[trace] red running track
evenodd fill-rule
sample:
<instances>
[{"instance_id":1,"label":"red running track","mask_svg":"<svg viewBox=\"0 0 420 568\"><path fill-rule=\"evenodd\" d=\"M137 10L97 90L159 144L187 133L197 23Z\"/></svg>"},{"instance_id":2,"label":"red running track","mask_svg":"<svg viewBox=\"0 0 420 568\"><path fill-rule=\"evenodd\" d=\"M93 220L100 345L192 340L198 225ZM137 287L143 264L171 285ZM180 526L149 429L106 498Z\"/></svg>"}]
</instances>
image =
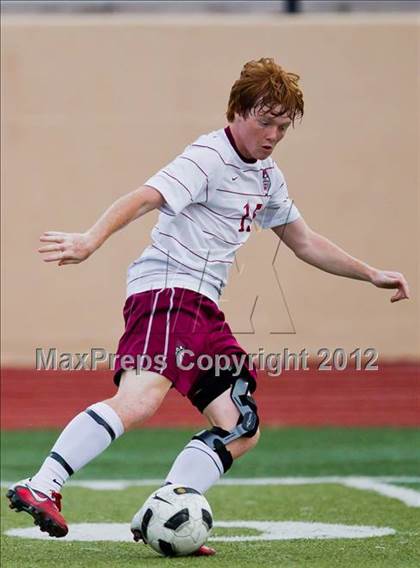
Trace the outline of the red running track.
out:
<instances>
[{"instance_id":1,"label":"red running track","mask_svg":"<svg viewBox=\"0 0 420 568\"><path fill-rule=\"evenodd\" d=\"M316 370L284 372L279 378L269 377L261 373L256 394L262 425L273 426L377 426L411 427L420 426L420 364L388 364L381 364L379 371L359 371L323 372ZM2 398L1 428L8 429L62 427L76 414L91 404L112 395L115 391L111 371L36 371L28 369L4 368L1 376ZM151 427L203 426L203 419L196 409L187 400L172 390L155 416L146 423Z\"/></svg>"}]
</instances>

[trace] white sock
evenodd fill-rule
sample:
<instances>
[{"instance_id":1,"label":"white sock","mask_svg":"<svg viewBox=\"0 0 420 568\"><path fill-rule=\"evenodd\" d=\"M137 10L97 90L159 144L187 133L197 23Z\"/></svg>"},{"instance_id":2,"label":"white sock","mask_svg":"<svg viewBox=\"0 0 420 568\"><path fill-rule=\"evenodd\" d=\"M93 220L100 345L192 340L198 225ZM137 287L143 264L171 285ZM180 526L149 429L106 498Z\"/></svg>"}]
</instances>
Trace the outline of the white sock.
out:
<instances>
[{"instance_id":1,"label":"white sock","mask_svg":"<svg viewBox=\"0 0 420 568\"><path fill-rule=\"evenodd\" d=\"M100 402L91 406L74 418L65 428L57 440L49 455L45 460L40 469L31 479L31 485L42 492L59 491L70 475L79 470L94 458L100 454L116 439L123 434L124 428L121 420L117 413L106 403Z\"/></svg>"},{"instance_id":2,"label":"white sock","mask_svg":"<svg viewBox=\"0 0 420 568\"><path fill-rule=\"evenodd\" d=\"M203 493L216 483L224 472L224 467L218 454L203 442L200 440L192 439L177 457L164 483L180 484L194 489Z\"/></svg>"}]
</instances>

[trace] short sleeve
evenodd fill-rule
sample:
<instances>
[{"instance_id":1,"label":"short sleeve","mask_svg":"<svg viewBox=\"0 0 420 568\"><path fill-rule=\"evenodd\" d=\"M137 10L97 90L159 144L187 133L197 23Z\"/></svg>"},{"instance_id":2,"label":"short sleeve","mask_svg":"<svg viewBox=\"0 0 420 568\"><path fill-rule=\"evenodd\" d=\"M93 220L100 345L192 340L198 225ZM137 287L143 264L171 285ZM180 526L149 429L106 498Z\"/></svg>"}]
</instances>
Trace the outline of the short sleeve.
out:
<instances>
[{"instance_id":1,"label":"short sleeve","mask_svg":"<svg viewBox=\"0 0 420 568\"><path fill-rule=\"evenodd\" d=\"M299 211L292 200L289 198L287 186L285 179L279 168L275 164L274 171L274 176L272 192L265 207L258 213L255 219L259 226L264 229L267 229L293 222L300 217Z\"/></svg>"},{"instance_id":2,"label":"short sleeve","mask_svg":"<svg viewBox=\"0 0 420 568\"><path fill-rule=\"evenodd\" d=\"M214 152L210 149L188 146L183 153L178 156L171 162L146 181L144 185L152 187L159 191L165 199L167 205L175 214L179 214L184 208L193 203L201 202L205 202L207 198L209 179L214 168Z\"/></svg>"}]
</instances>

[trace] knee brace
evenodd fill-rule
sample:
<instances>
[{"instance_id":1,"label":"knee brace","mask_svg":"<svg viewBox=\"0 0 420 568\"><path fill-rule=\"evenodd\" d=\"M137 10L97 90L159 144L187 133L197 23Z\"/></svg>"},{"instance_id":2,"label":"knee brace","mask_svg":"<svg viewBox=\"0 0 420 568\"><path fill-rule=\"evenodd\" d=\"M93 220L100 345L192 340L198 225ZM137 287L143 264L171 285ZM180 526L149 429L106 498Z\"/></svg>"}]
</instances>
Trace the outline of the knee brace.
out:
<instances>
[{"instance_id":1,"label":"knee brace","mask_svg":"<svg viewBox=\"0 0 420 568\"><path fill-rule=\"evenodd\" d=\"M207 372L203 373L188 394L188 397L192 404L201 412L214 400L228 389L233 389L239 377L233 375L233 371L231 368L227 369L221 369L217 375L212 367ZM256 383L252 374L244 367L241 372L241 379L248 383L248 392L254 392L256 388Z\"/></svg>"},{"instance_id":2,"label":"knee brace","mask_svg":"<svg viewBox=\"0 0 420 568\"><path fill-rule=\"evenodd\" d=\"M233 460L230 452L226 447L227 444L241 437L250 437L254 436L258 429L259 421L256 404L249 392L249 383L244 379L238 378L233 385L231 391L231 398L239 412L240 416L236 425L230 432L218 427L214 427L209 430L204 430L195 435L193 439L201 440L218 454L224 467L225 472L231 467Z\"/></svg>"}]
</instances>

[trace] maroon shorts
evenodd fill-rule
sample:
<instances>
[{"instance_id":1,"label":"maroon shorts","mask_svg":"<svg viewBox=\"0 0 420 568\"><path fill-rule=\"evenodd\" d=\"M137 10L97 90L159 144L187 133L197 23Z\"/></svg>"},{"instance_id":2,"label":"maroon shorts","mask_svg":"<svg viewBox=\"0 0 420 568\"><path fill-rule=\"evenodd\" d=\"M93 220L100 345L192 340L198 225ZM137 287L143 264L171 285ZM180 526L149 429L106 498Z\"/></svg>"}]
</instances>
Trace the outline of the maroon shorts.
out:
<instances>
[{"instance_id":1,"label":"maroon shorts","mask_svg":"<svg viewBox=\"0 0 420 568\"><path fill-rule=\"evenodd\" d=\"M215 364L221 367L229 365L226 360L234 356L236 362L241 360L244 370L251 375L253 382L256 378L256 373L252 363L233 335L224 315L213 301L196 292L181 288L166 288L134 294L127 299L124 308L125 331L120 340L116 356L114 382L118 385L121 374L126 369L144 369L156 372L168 378L182 395L187 395L200 378ZM238 370L238 365L234 364L234 369Z\"/></svg>"}]
</instances>

